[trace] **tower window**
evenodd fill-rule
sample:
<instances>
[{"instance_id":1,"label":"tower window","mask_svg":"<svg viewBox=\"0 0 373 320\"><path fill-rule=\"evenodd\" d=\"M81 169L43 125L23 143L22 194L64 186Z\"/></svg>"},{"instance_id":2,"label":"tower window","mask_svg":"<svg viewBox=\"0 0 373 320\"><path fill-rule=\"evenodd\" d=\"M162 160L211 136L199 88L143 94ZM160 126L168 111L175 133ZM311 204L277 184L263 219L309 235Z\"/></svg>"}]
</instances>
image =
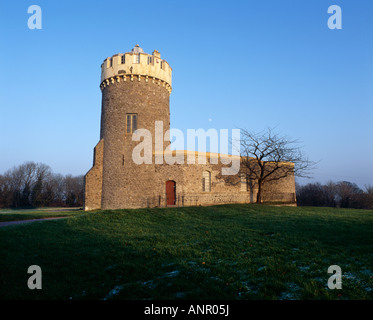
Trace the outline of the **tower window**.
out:
<instances>
[{"instance_id":1,"label":"tower window","mask_svg":"<svg viewBox=\"0 0 373 320\"><path fill-rule=\"evenodd\" d=\"M134 61L133 59L133 63L140 63L140 54L134 54L133 57Z\"/></svg>"},{"instance_id":2,"label":"tower window","mask_svg":"<svg viewBox=\"0 0 373 320\"><path fill-rule=\"evenodd\" d=\"M127 114L127 120L126 118L127 124L127 128L126 132L129 133L133 133L136 129L137 131L137 114Z\"/></svg>"},{"instance_id":3,"label":"tower window","mask_svg":"<svg viewBox=\"0 0 373 320\"><path fill-rule=\"evenodd\" d=\"M122 55L121 58L121 64L125 64L125 55Z\"/></svg>"},{"instance_id":4,"label":"tower window","mask_svg":"<svg viewBox=\"0 0 373 320\"><path fill-rule=\"evenodd\" d=\"M211 173L208 171L203 171L202 176L202 191L205 192L210 192L211 190Z\"/></svg>"},{"instance_id":5,"label":"tower window","mask_svg":"<svg viewBox=\"0 0 373 320\"><path fill-rule=\"evenodd\" d=\"M240 179L240 191L245 192L249 191L248 190L247 186L247 182L246 175L245 174L241 174Z\"/></svg>"},{"instance_id":6,"label":"tower window","mask_svg":"<svg viewBox=\"0 0 373 320\"><path fill-rule=\"evenodd\" d=\"M148 64L151 64L152 62L152 57L150 56L148 56Z\"/></svg>"}]
</instances>

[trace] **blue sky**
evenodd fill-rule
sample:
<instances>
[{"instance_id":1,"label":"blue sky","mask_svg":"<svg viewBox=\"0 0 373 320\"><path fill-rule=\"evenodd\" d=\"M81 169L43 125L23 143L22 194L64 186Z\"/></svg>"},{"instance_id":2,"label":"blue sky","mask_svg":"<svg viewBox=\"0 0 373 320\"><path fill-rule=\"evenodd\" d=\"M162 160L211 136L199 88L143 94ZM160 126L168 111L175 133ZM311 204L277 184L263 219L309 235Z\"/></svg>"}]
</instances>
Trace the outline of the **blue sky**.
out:
<instances>
[{"instance_id":1,"label":"blue sky","mask_svg":"<svg viewBox=\"0 0 373 320\"><path fill-rule=\"evenodd\" d=\"M100 80L100 65L106 57L129 51L137 43L149 54L156 48L173 68L173 90L170 98L171 114L171 126L182 130L204 128L226 129L241 128L257 131L274 126L278 132L301 140L304 151L311 160L320 161L311 181L346 180L357 183L361 187L373 183L373 2L369 0L343 1L339 0L197 1L192 0L156 1L20 1L2 1L0 5L1 60L0 95L0 173L27 160L49 164L55 173L79 175L87 173L92 164L94 147L99 139L101 103ZM27 28L28 8L33 3L42 8L42 30L31 30ZM330 30L327 26L329 5L339 5L342 10L342 30Z\"/></svg>"}]
</instances>

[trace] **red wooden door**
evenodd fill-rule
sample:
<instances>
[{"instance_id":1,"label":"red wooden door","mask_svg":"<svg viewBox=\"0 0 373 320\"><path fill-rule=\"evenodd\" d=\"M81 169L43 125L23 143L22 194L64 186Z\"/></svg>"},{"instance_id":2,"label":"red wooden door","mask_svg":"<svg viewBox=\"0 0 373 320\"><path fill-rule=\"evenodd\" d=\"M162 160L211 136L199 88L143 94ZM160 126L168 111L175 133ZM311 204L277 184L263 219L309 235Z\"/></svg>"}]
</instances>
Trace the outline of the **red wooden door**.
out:
<instances>
[{"instance_id":1,"label":"red wooden door","mask_svg":"<svg viewBox=\"0 0 373 320\"><path fill-rule=\"evenodd\" d=\"M176 182L171 180L170 180L166 182L166 191L167 205L175 205L176 201Z\"/></svg>"}]
</instances>

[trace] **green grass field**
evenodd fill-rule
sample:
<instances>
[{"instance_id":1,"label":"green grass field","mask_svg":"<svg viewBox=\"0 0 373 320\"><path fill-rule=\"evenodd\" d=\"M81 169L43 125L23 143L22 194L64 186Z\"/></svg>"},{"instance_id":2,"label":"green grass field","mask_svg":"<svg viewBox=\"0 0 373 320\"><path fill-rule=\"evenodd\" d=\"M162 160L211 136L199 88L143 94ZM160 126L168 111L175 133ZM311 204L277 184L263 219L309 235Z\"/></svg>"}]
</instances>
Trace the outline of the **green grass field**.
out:
<instances>
[{"instance_id":1,"label":"green grass field","mask_svg":"<svg viewBox=\"0 0 373 320\"><path fill-rule=\"evenodd\" d=\"M29 223L0 228L0 299L269 299L373 299L373 211L348 209L300 207L278 207L252 204L248 205L226 205L220 206L125 210L88 212L74 211L68 219ZM42 270L42 290L30 290L27 286L29 265L39 265ZM327 272L329 265L339 265L342 270L342 289L329 290L327 283L330 276ZM6 215L19 215L0 211L1 222L7 220ZM31 210L30 217L35 218Z\"/></svg>"}]
</instances>

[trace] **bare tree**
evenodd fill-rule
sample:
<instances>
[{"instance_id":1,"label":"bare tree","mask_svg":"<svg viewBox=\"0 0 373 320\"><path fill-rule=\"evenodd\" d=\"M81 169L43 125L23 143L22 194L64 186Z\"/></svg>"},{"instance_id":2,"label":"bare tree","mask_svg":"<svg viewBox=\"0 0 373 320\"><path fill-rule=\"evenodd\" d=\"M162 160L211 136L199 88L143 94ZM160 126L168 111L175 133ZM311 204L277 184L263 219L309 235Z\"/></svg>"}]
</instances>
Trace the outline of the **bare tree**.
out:
<instances>
[{"instance_id":1,"label":"bare tree","mask_svg":"<svg viewBox=\"0 0 373 320\"><path fill-rule=\"evenodd\" d=\"M43 206L80 206L83 204L84 187L84 176L80 175L75 177L71 175L64 176L60 174L54 174L49 166L42 163L26 162L9 170L0 176L0 207L28 207L32 206L36 207Z\"/></svg>"},{"instance_id":2,"label":"bare tree","mask_svg":"<svg viewBox=\"0 0 373 320\"><path fill-rule=\"evenodd\" d=\"M51 169L49 166L42 163L38 163L36 166L35 171L35 176L33 185L31 193L31 202L30 200L31 205L36 207L43 206L46 204L45 193L45 185L48 180L50 180L53 174Z\"/></svg>"},{"instance_id":3,"label":"bare tree","mask_svg":"<svg viewBox=\"0 0 373 320\"><path fill-rule=\"evenodd\" d=\"M373 186L371 185L365 185L365 196L364 207L368 209L373 209Z\"/></svg>"},{"instance_id":4,"label":"bare tree","mask_svg":"<svg viewBox=\"0 0 373 320\"><path fill-rule=\"evenodd\" d=\"M11 181L8 175L0 175L0 207L10 207L12 203L13 193L11 186Z\"/></svg>"},{"instance_id":5,"label":"bare tree","mask_svg":"<svg viewBox=\"0 0 373 320\"><path fill-rule=\"evenodd\" d=\"M35 180L35 176L37 167L37 164L33 162L26 162L22 164L7 171L4 175L9 182L9 189L12 190L12 207L26 206L30 206L30 198L31 190Z\"/></svg>"},{"instance_id":6,"label":"bare tree","mask_svg":"<svg viewBox=\"0 0 373 320\"><path fill-rule=\"evenodd\" d=\"M52 174L50 178L44 183L45 193L45 201L48 205L57 206L61 206L65 205L65 191L64 193L65 178L63 175L59 174Z\"/></svg>"},{"instance_id":7,"label":"bare tree","mask_svg":"<svg viewBox=\"0 0 373 320\"><path fill-rule=\"evenodd\" d=\"M352 183L348 181L341 181L337 183L337 191L339 198L339 206L343 208L360 208L361 206L363 191L354 183Z\"/></svg>"},{"instance_id":8,"label":"bare tree","mask_svg":"<svg viewBox=\"0 0 373 320\"><path fill-rule=\"evenodd\" d=\"M66 175L64 180L64 184L66 200L65 200L67 205L70 206L81 206L83 205L84 189L84 176L82 175L78 176Z\"/></svg>"},{"instance_id":9,"label":"bare tree","mask_svg":"<svg viewBox=\"0 0 373 320\"><path fill-rule=\"evenodd\" d=\"M354 183L346 181L334 182L330 181L323 185L318 182L314 183L309 183L305 185L297 185L297 204L300 206L314 206L337 207L347 208L366 209L373 209L373 186L365 186L365 191L361 189Z\"/></svg>"},{"instance_id":10,"label":"bare tree","mask_svg":"<svg viewBox=\"0 0 373 320\"><path fill-rule=\"evenodd\" d=\"M251 182L252 186L257 186L257 203L262 203L262 194L264 185L272 181L283 179L292 175L300 177L309 177L309 173L316 163L309 160L302 152L298 140L291 139L274 132L270 127L264 131L257 133L251 132L245 129L240 129L241 133L240 144L241 164L240 175L246 177L247 181Z\"/></svg>"}]
</instances>

